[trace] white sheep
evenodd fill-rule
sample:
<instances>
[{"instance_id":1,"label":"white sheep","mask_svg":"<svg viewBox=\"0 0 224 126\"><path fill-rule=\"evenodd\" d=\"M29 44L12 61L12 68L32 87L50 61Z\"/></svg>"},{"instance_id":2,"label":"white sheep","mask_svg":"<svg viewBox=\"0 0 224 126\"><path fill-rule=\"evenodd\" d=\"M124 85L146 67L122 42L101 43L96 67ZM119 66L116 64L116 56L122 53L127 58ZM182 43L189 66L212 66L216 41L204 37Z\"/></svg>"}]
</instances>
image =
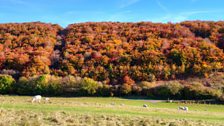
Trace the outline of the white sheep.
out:
<instances>
[{"instance_id":1,"label":"white sheep","mask_svg":"<svg viewBox=\"0 0 224 126\"><path fill-rule=\"evenodd\" d=\"M42 97L41 95L37 95L33 97L32 102L32 103L35 102L39 102L40 104Z\"/></svg>"},{"instance_id":2,"label":"white sheep","mask_svg":"<svg viewBox=\"0 0 224 126\"><path fill-rule=\"evenodd\" d=\"M183 110L188 111L189 110L188 107L184 107L186 108Z\"/></svg>"},{"instance_id":3,"label":"white sheep","mask_svg":"<svg viewBox=\"0 0 224 126\"><path fill-rule=\"evenodd\" d=\"M184 106L180 106L179 105L178 110L188 111L189 110L188 107Z\"/></svg>"},{"instance_id":4,"label":"white sheep","mask_svg":"<svg viewBox=\"0 0 224 126\"><path fill-rule=\"evenodd\" d=\"M147 108L149 106L146 104L144 104L143 107Z\"/></svg>"}]
</instances>

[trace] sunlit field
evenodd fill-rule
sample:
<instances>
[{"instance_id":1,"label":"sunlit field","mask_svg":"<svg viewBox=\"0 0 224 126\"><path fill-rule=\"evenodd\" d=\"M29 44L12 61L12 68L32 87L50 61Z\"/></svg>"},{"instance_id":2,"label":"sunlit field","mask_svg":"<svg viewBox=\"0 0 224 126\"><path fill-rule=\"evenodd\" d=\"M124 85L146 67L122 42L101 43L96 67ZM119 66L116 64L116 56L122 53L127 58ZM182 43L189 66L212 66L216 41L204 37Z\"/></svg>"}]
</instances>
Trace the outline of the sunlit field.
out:
<instances>
[{"instance_id":1,"label":"sunlit field","mask_svg":"<svg viewBox=\"0 0 224 126\"><path fill-rule=\"evenodd\" d=\"M167 103L164 101L159 101L139 99L111 98L93 97L63 98L50 98L50 102L46 102L42 99L41 103L31 103L32 97L26 96L0 96L0 125L68 125L73 125L77 126L81 125L86 126L96 125L107 126L147 126L151 125L184 126L193 126L191 125L200 126L211 125L218 126L224 125L224 105L195 104L171 103ZM189 111L178 110L178 106L187 106L189 109ZM144 104L148 105L148 107L143 107Z\"/></svg>"}]
</instances>

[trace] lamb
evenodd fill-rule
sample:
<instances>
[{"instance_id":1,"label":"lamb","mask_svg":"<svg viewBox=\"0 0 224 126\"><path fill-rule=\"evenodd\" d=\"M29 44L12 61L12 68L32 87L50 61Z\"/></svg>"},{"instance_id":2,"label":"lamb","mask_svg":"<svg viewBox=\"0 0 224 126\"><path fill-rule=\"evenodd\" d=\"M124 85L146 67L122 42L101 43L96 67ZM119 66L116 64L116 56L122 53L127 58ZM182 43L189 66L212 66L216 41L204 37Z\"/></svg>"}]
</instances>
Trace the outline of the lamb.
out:
<instances>
[{"instance_id":1,"label":"lamb","mask_svg":"<svg viewBox=\"0 0 224 126\"><path fill-rule=\"evenodd\" d=\"M188 107L184 106L180 106L179 105L178 110L188 111L189 110Z\"/></svg>"},{"instance_id":2,"label":"lamb","mask_svg":"<svg viewBox=\"0 0 224 126\"><path fill-rule=\"evenodd\" d=\"M143 107L147 108L149 106L146 104L144 104Z\"/></svg>"},{"instance_id":3,"label":"lamb","mask_svg":"<svg viewBox=\"0 0 224 126\"><path fill-rule=\"evenodd\" d=\"M37 95L33 97L32 102L32 103L35 102L39 102L40 104L42 97L41 95Z\"/></svg>"}]
</instances>

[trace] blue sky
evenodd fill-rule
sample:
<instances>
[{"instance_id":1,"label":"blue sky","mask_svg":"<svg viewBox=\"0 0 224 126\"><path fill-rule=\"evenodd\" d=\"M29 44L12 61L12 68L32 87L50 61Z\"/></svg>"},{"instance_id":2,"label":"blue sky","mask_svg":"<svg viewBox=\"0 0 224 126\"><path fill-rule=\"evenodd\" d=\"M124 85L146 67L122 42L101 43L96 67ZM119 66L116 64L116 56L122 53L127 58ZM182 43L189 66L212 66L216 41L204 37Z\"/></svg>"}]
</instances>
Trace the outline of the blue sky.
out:
<instances>
[{"instance_id":1,"label":"blue sky","mask_svg":"<svg viewBox=\"0 0 224 126\"><path fill-rule=\"evenodd\" d=\"M17 22L21 22L40 21L44 22L57 23L64 27L72 23L94 21L109 21L132 22L146 21L159 22L178 22L186 20L224 20L224 0L0 0L0 23Z\"/></svg>"}]
</instances>

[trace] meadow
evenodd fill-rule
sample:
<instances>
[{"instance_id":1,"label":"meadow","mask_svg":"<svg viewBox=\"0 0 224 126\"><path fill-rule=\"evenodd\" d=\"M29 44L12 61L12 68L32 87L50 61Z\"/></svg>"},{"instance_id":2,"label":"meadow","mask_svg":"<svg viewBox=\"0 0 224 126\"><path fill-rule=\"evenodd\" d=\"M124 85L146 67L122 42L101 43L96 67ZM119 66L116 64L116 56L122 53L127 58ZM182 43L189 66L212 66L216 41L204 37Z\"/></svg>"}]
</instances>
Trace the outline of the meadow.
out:
<instances>
[{"instance_id":1,"label":"meadow","mask_svg":"<svg viewBox=\"0 0 224 126\"><path fill-rule=\"evenodd\" d=\"M86 126L130 126L149 126L153 125L158 126L162 125L167 126L205 126L209 125L213 126L222 126L224 122L224 105L198 104L171 103L167 103L164 101L144 99L131 99L127 98L105 97L74 97L70 98L58 97L50 97L50 101L46 103L43 99L40 103L31 103L32 97L28 96L0 96L0 126L17 125L31 126L48 125L55 125ZM184 111L178 110L178 106L185 106L189 107L189 111ZM143 107L144 104L148 105L148 107Z\"/></svg>"}]
</instances>

